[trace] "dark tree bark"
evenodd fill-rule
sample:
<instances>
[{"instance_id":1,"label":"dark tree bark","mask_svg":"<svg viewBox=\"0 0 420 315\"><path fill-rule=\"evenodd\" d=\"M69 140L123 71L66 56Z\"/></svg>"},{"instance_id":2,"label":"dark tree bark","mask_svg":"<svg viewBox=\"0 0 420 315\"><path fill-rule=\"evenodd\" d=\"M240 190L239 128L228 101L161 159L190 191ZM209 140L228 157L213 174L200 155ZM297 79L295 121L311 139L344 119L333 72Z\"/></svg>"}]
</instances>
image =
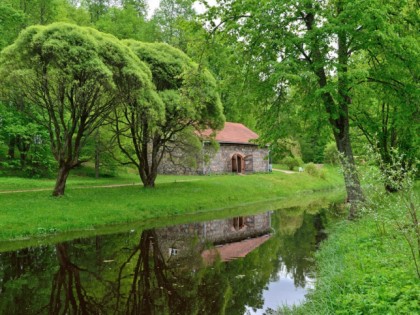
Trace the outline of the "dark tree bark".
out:
<instances>
[{"instance_id":1,"label":"dark tree bark","mask_svg":"<svg viewBox=\"0 0 420 315\"><path fill-rule=\"evenodd\" d=\"M25 139L20 136L19 135L16 139L16 143L20 153L20 163L22 168L24 168L26 166L27 156L30 149L31 144L29 141L25 141Z\"/></svg>"},{"instance_id":2,"label":"dark tree bark","mask_svg":"<svg viewBox=\"0 0 420 315\"><path fill-rule=\"evenodd\" d=\"M98 180L100 173L100 137L99 130L97 130L95 136L95 178L97 178Z\"/></svg>"},{"instance_id":3,"label":"dark tree bark","mask_svg":"<svg viewBox=\"0 0 420 315\"><path fill-rule=\"evenodd\" d=\"M63 165L60 165L56 180L55 186L53 192L53 196L61 196L65 194L66 181L70 172L71 168L70 166L66 164L61 164Z\"/></svg>"},{"instance_id":4,"label":"dark tree bark","mask_svg":"<svg viewBox=\"0 0 420 315\"><path fill-rule=\"evenodd\" d=\"M8 158L10 159L14 159L15 157L15 151L16 141L15 137L11 137L8 144Z\"/></svg>"},{"instance_id":5,"label":"dark tree bark","mask_svg":"<svg viewBox=\"0 0 420 315\"><path fill-rule=\"evenodd\" d=\"M80 277L80 269L71 262L68 253L68 247L64 244L58 244L56 247L57 257L60 267L53 280L53 284L50 297L49 314L66 314L69 312L75 314L89 314L86 299L82 289Z\"/></svg>"}]
</instances>

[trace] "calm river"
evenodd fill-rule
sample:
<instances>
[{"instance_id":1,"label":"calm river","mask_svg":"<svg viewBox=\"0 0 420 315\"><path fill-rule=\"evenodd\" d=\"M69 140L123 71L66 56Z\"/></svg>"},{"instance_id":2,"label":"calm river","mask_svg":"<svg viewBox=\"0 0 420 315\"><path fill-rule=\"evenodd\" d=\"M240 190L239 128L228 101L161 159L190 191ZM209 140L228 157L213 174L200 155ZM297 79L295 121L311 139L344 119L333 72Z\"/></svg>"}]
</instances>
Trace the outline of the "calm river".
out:
<instances>
[{"instance_id":1,"label":"calm river","mask_svg":"<svg viewBox=\"0 0 420 315\"><path fill-rule=\"evenodd\" d=\"M324 227L330 213L327 209L312 207L310 209L294 208L202 222L139 230L131 230L124 233L75 240L67 242L22 249L17 251L0 253L0 314L183 314L224 314L228 315L269 314L283 304L301 304L308 289L314 284L314 253L320 241L325 238Z\"/></svg>"}]
</instances>

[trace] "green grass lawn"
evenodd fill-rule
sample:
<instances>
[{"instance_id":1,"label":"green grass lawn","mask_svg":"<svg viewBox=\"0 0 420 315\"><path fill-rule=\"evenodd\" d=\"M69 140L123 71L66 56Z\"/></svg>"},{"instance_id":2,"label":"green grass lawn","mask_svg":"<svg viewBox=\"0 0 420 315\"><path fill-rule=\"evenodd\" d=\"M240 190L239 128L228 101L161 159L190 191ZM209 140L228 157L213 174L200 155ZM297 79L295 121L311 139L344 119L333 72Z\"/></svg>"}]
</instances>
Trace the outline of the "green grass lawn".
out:
<instances>
[{"instance_id":1,"label":"green grass lawn","mask_svg":"<svg viewBox=\"0 0 420 315\"><path fill-rule=\"evenodd\" d=\"M135 222L150 219L208 212L241 205L293 197L298 199L315 191L321 191L342 186L342 177L336 169L329 168L325 179L311 176L305 173L295 174L285 174L278 172L267 174L256 174L243 176L233 175L193 176L158 176L157 186L153 189L146 189L138 185L108 188L92 187L91 186L127 184L139 183L138 177L132 174L125 174L114 178L96 179L73 175L69 178L65 196L57 198L51 196L51 192L55 180L35 180L16 178L0 178L0 240L5 240L79 230L91 229L116 224ZM46 191L29 191L17 193L9 192L15 190L38 189L40 188L51 189Z\"/></svg>"}]
</instances>

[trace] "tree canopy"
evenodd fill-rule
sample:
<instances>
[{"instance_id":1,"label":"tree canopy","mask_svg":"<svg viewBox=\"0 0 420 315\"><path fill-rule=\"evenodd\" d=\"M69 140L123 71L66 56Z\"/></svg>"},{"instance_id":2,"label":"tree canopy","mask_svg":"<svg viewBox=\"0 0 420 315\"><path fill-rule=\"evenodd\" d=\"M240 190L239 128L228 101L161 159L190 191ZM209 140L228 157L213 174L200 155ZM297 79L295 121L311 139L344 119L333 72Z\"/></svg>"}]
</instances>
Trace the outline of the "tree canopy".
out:
<instances>
[{"instance_id":1,"label":"tree canopy","mask_svg":"<svg viewBox=\"0 0 420 315\"><path fill-rule=\"evenodd\" d=\"M207 128L220 129L224 121L223 112L215 80L210 73L193 62L189 57L179 50L163 43L145 43L129 40L124 43L143 61L150 67L153 81L163 106L162 116L157 115L146 108L140 107L136 100L126 102L116 113L114 122L119 146L131 163L137 167L142 181L145 186L153 187L157 173L157 169L165 153L168 154L184 144L185 138L180 136L183 132ZM129 142L123 141L129 137Z\"/></svg>"},{"instance_id":2,"label":"tree canopy","mask_svg":"<svg viewBox=\"0 0 420 315\"><path fill-rule=\"evenodd\" d=\"M398 40L401 36L404 22L395 17L397 7L405 11L413 2L407 1L400 5L393 3L384 6L384 1L301 1L289 0L280 2L247 0L241 2L226 0L220 0L215 7L210 8L207 19L215 31L220 30L228 36L234 36L249 61L249 68L252 75L270 86L271 90L266 90L266 96L262 103L269 115L273 112L273 107L281 106L286 103L293 105L294 100L289 97L296 90L304 97L305 111L312 111L315 116L328 121L338 149L341 154L348 196L348 200L354 205L364 200L354 162L350 124L351 112L354 106L353 101L360 90L360 83L374 81L389 89L393 84L387 78L383 83L378 75L382 66L391 71L388 61L396 59L409 60L406 70L414 74L415 67L408 67L416 58L412 55L406 59L395 49L395 45L404 45L411 51L418 51L418 44L411 45L416 41L411 39L405 44ZM358 61L363 54L367 58L361 67ZM263 126L267 126L266 119L261 119ZM269 136L272 136L272 128L268 128ZM352 208L351 216L355 215L355 207Z\"/></svg>"},{"instance_id":3,"label":"tree canopy","mask_svg":"<svg viewBox=\"0 0 420 315\"><path fill-rule=\"evenodd\" d=\"M59 165L59 172L53 195L64 195L65 182L70 170L81 162L79 157L86 140L120 101L121 96L139 97L142 93L153 93L153 87L147 67L125 46L112 36L103 34L93 29L67 24L59 23L46 26L33 26L22 32L14 44L6 48L2 53L0 59L2 77L6 80L9 91L19 91L28 105L27 113L48 130L53 154Z\"/></svg>"}]
</instances>

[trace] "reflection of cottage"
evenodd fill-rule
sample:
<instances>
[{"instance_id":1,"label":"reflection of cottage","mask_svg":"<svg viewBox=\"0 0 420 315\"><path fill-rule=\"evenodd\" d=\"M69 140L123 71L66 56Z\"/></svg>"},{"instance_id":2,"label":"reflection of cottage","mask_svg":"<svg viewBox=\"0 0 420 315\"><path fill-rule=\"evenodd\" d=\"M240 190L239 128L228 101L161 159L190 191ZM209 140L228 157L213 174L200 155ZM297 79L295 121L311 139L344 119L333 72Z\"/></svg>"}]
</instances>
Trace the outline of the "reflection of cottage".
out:
<instances>
[{"instance_id":1,"label":"reflection of cottage","mask_svg":"<svg viewBox=\"0 0 420 315\"><path fill-rule=\"evenodd\" d=\"M243 217L235 217L233 218L172 226L160 229L156 229L156 234L159 240L159 245L163 254L167 260L191 257L193 253L202 252L208 244L213 245L217 245L216 249L223 248L224 253L219 253L228 260L238 257L243 257L266 241L271 230L270 211L266 213ZM204 250L203 256L206 260L208 255L214 258L214 253L210 254Z\"/></svg>"},{"instance_id":2,"label":"reflection of cottage","mask_svg":"<svg viewBox=\"0 0 420 315\"><path fill-rule=\"evenodd\" d=\"M203 142L203 150L200 156L195 157L195 162L193 166L188 166L181 161L186 159L186 152L178 153L178 157L163 160L160 167L160 173L173 174L187 173L191 174L234 173L265 172L268 171L268 147L259 147L254 141L259 138L256 133L239 123L226 122L223 129L217 132L214 139L219 145L219 150L215 152L214 147L210 145L210 137L213 131L211 130L206 130L200 134Z\"/></svg>"}]
</instances>

